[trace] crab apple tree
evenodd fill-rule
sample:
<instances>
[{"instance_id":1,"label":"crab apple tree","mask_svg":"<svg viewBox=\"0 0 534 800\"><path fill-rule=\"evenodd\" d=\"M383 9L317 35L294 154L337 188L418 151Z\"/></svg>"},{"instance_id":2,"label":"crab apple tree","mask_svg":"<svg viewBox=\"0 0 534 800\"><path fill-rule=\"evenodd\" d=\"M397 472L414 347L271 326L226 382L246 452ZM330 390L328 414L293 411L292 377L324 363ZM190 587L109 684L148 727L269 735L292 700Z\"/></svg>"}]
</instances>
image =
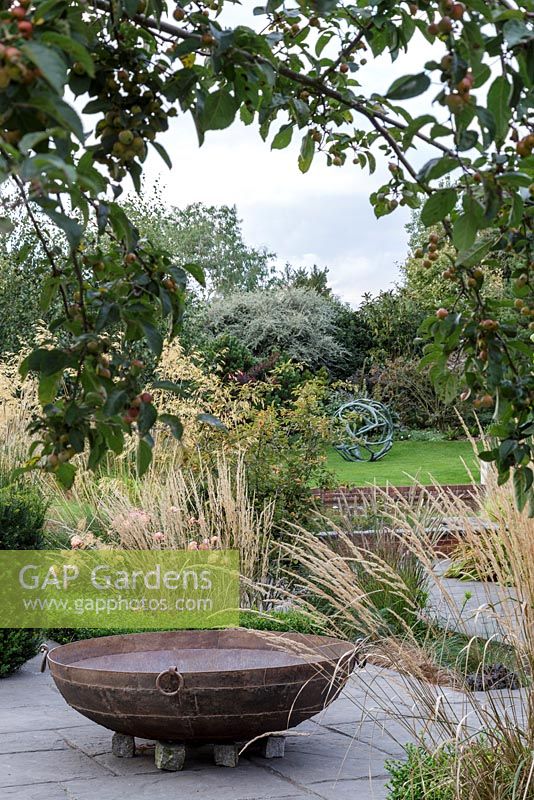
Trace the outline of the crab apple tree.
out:
<instances>
[{"instance_id":1,"label":"crab apple tree","mask_svg":"<svg viewBox=\"0 0 534 800\"><path fill-rule=\"evenodd\" d=\"M121 452L126 434L137 435L140 472L150 463L153 426L160 421L180 436L181 424L142 398L141 372L132 355L135 344L144 340L157 358L164 335L175 336L179 328L187 273L202 281L201 271L193 264L177 264L153 242L142 241L117 201L126 177L139 189L147 152L152 148L171 166L160 139L174 115L190 117L201 145L207 133L228 127L237 118L256 127L271 148L282 149L298 138L298 168L305 173L318 157L334 168L375 170L377 158L389 164L388 179L370 195L377 217L393 213L398 206L419 207L422 224L432 232L420 256L430 266L444 249L451 264L446 271L458 299L429 318L420 334L427 339L425 358L436 384L451 401L458 396L495 411L489 432L496 445L481 457L496 462L501 482L512 475L519 506L532 502L532 452L534 388L532 365L534 314L532 237L534 134L529 116L534 72L533 8L530 0L416 0L410 1L268 0L231 28L224 23L230 0L203 0L166 5L160 0L16 0L0 13L2 40L0 47L1 180L12 184L47 255L49 270L42 307L60 298L62 311L52 324L51 339L28 356L22 370L38 375L42 413L33 423L35 441L30 462L54 471L67 486L75 477L70 457L89 448L89 466L96 466L108 449ZM405 51L418 66L379 90L368 74L374 58L390 57L398 74ZM502 267L502 253L509 254L504 297L488 298L482 289L491 272ZM63 248L49 232L52 223L65 239ZM231 7L233 22L240 12Z\"/></svg>"}]
</instances>

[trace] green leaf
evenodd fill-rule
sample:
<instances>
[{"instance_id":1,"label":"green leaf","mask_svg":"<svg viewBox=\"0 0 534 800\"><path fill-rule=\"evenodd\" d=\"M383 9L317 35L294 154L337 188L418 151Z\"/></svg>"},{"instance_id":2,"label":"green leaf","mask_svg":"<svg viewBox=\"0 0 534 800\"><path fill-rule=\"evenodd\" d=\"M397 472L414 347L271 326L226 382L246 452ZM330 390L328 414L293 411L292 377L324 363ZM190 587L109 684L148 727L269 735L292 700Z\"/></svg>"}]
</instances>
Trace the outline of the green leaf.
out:
<instances>
[{"instance_id":1,"label":"green leaf","mask_svg":"<svg viewBox=\"0 0 534 800\"><path fill-rule=\"evenodd\" d=\"M212 130L219 130L228 127L234 120L239 104L235 97L226 89L221 89L207 95L205 101L203 109L199 116L199 122L203 131Z\"/></svg>"},{"instance_id":2,"label":"green leaf","mask_svg":"<svg viewBox=\"0 0 534 800\"><path fill-rule=\"evenodd\" d=\"M147 470L152 460L152 446L146 438L139 439L136 455L136 465L138 476L141 477Z\"/></svg>"},{"instance_id":3,"label":"green leaf","mask_svg":"<svg viewBox=\"0 0 534 800\"><path fill-rule=\"evenodd\" d=\"M51 31L43 33L40 40L48 44L53 45L69 54L73 59L81 64L90 77L94 77L95 73L94 63L92 58L87 49L77 41L71 37Z\"/></svg>"},{"instance_id":4,"label":"green leaf","mask_svg":"<svg viewBox=\"0 0 534 800\"><path fill-rule=\"evenodd\" d=\"M38 393L39 401L42 406L53 402L56 397L59 384L64 373L61 371L51 375L41 374L38 386Z\"/></svg>"},{"instance_id":5,"label":"green leaf","mask_svg":"<svg viewBox=\"0 0 534 800\"><path fill-rule=\"evenodd\" d=\"M77 248L83 236L83 228L76 220L47 206L47 197L37 201L47 215L65 234L72 250Z\"/></svg>"},{"instance_id":6,"label":"green leaf","mask_svg":"<svg viewBox=\"0 0 534 800\"><path fill-rule=\"evenodd\" d=\"M512 228L519 226L523 217L524 209L524 203L523 199L520 194L514 194L512 198L512 202L510 210L508 221L508 225Z\"/></svg>"},{"instance_id":7,"label":"green leaf","mask_svg":"<svg viewBox=\"0 0 534 800\"><path fill-rule=\"evenodd\" d=\"M5 217L0 217L0 233L5 234L9 234L16 228L9 218Z\"/></svg>"},{"instance_id":8,"label":"green leaf","mask_svg":"<svg viewBox=\"0 0 534 800\"><path fill-rule=\"evenodd\" d=\"M153 324L143 321L139 321L142 328L149 347L152 353L158 357L161 355L163 344L163 339L161 334Z\"/></svg>"},{"instance_id":9,"label":"green leaf","mask_svg":"<svg viewBox=\"0 0 534 800\"><path fill-rule=\"evenodd\" d=\"M431 82L429 76L423 72L413 75L407 75L397 79L392 83L386 95L387 98L393 100L399 100L411 98L419 95L428 89Z\"/></svg>"},{"instance_id":10,"label":"green leaf","mask_svg":"<svg viewBox=\"0 0 534 800\"><path fill-rule=\"evenodd\" d=\"M315 149L315 144L309 133L307 133L302 140L298 163L299 168L302 173L306 173L309 169L313 160Z\"/></svg>"},{"instance_id":11,"label":"green leaf","mask_svg":"<svg viewBox=\"0 0 534 800\"><path fill-rule=\"evenodd\" d=\"M323 33L318 39L315 46L315 52L318 58L324 49L327 45L334 34L334 31L327 31Z\"/></svg>"},{"instance_id":12,"label":"green leaf","mask_svg":"<svg viewBox=\"0 0 534 800\"><path fill-rule=\"evenodd\" d=\"M482 260L492 248L495 242L491 237L487 239L482 239L474 243L471 247L464 251L460 252L456 260L456 266L461 266L470 267L479 265Z\"/></svg>"},{"instance_id":13,"label":"green leaf","mask_svg":"<svg viewBox=\"0 0 534 800\"><path fill-rule=\"evenodd\" d=\"M22 362L19 369L22 378L24 379L29 372L35 372L47 376L51 376L67 367L70 362L70 358L68 354L61 350L49 350L42 348L38 348L30 353Z\"/></svg>"},{"instance_id":14,"label":"green leaf","mask_svg":"<svg viewBox=\"0 0 534 800\"><path fill-rule=\"evenodd\" d=\"M37 42L27 42L20 48L23 53L41 72L43 76L56 92L61 95L67 80L67 65L62 56L52 49L42 45Z\"/></svg>"},{"instance_id":15,"label":"green leaf","mask_svg":"<svg viewBox=\"0 0 534 800\"><path fill-rule=\"evenodd\" d=\"M162 159L169 169L172 169L172 162L167 152L163 146L159 143L155 141L152 141L151 144L158 153Z\"/></svg>"},{"instance_id":16,"label":"green leaf","mask_svg":"<svg viewBox=\"0 0 534 800\"><path fill-rule=\"evenodd\" d=\"M101 423L99 427L107 445L115 454L119 455L124 450L124 431L117 425L107 424Z\"/></svg>"},{"instance_id":17,"label":"green leaf","mask_svg":"<svg viewBox=\"0 0 534 800\"><path fill-rule=\"evenodd\" d=\"M39 304L40 311L46 311L50 308L51 304L59 289L60 278L50 276L43 283Z\"/></svg>"},{"instance_id":18,"label":"green leaf","mask_svg":"<svg viewBox=\"0 0 534 800\"><path fill-rule=\"evenodd\" d=\"M498 181L507 185L518 187L529 187L532 182L532 178L529 174L522 172L505 172L496 176Z\"/></svg>"},{"instance_id":19,"label":"green leaf","mask_svg":"<svg viewBox=\"0 0 534 800\"><path fill-rule=\"evenodd\" d=\"M184 428L182 423L176 415L165 413L159 415L159 421L169 426L174 437L179 440L182 438Z\"/></svg>"},{"instance_id":20,"label":"green leaf","mask_svg":"<svg viewBox=\"0 0 534 800\"><path fill-rule=\"evenodd\" d=\"M513 484L516 503L519 511L523 511L529 498L529 492L531 491L533 475L532 470L527 467L517 467L513 472Z\"/></svg>"},{"instance_id":21,"label":"green leaf","mask_svg":"<svg viewBox=\"0 0 534 800\"><path fill-rule=\"evenodd\" d=\"M149 432L157 420L157 412L152 403L141 403L140 411L137 422L139 430L143 435Z\"/></svg>"},{"instance_id":22,"label":"green leaf","mask_svg":"<svg viewBox=\"0 0 534 800\"><path fill-rule=\"evenodd\" d=\"M510 100L512 91L512 87L505 76L501 75L494 80L488 92L487 104L488 108L492 115L495 122L495 135L498 142L502 143L506 136L508 129L508 125L512 110L510 104Z\"/></svg>"},{"instance_id":23,"label":"green leaf","mask_svg":"<svg viewBox=\"0 0 534 800\"><path fill-rule=\"evenodd\" d=\"M201 286L205 287L206 286L204 270L202 268L199 264L190 262L183 265L183 269L195 278Z\"/></svg>"},{"instance_id":24,"label":"green leaf","mask_svg":"<svg viewBox=\"0 0 534 800\"><path fill-rule=\"evenodd\" d=\"M453 243L461 251L466 250L472 246L475 240L477 232L477 226L475 217L470 214L462 214L455 220L453 228Z\"/></svg>"},{"instance_id":25,"label":"green leaf","mask_svg":"<svg viewBox=\"0 0 534 800\"><path fill-rule=\"evenodd\" d=\"M64 133L61 128L52 128L28 133L24 135L19 143L19 149L24 155L28 155L29 151L35 147L35 145L47 140L52 136L63 135L64 137Z\"/></svg>"},{"instance_id":26,"label":"green leaf","mask_svg":"<svg viewBox=\"0 0 534 800\"><path fill-rule=\"evenodd\" d=\"M198 421L209 425L220 430L228 431L227 426L218 418L211 414L207 413L201 413L196 416Z\"/></svg>"},{"instance_id":27,"label":"green leaf","mask_svg":"<svg viewBox=\"0 0 534 800\"><path fill-rule=\"evenodd\" d=\"M519 19L510 19L503 25L503 35L505 40L510 47L513 47L524 42L531 41L534 39L534 35L531 28L528 27L525 22Z\"/></svg>"},{"instance_id":28,"label":"green leaf","mask_svg":"<svg viewBox=\"0 0 534 800\"><path fill-rule=\"evenodd\" d=\"M173 382L169 380L157 380L152 383L153 388L171 392L180 396L185 396L188 390L191 383L190 381L186 381L178 383Z\"/></svg>"},{"instance_id":29,"label":"green leaf","mask_svg":"<svg viewBox=\"0 0 534 800\"><path fill-rule=\"evenodd\" d=\"M66 462L58 466L54 473L56 479L62 487L68 490L73 486L76 474L76 469L73 464Z\"/></svg>"},{"instance_id":30,"label":"green leaf","mask_svg":"<svg viewBox=\"0 0 534 800\"><path fill-rule=\"evenodd\" d=\"M114 416L122 411L128 399L128 393L124 390L115 390L109 394L103 407L103 413L107 416Z\"/></svg>"},{"instance_id":31,"label":"green leaf","mask_svg":"<svg viewBox=\"0 0 534 800\"><path fill-rule=\"evenodd\" d=\"M287 124L282 126L278 132L273 139L271 146L271 149L283 149L287 147L290 143L292 139L293 131L293 124Z\"/></svg>"},{"instance_id":32,"label":"green leaf","mask_svg":"<svg viewBox=\"0 0 534 800\"><path fill-rule=\"evenodd\" d=\"M459 159L446 156L434 158L429 161L422 167L417 176L419 180L427 181L439 179L444 176L444 175L461 166Z\"/></svg>"},{"instance_id":33,"label":"green leaf","mask_svg":"<svg viewBox=\"0 0 534 800\"><path fill-rule=\"evenodd\" d=\"M439 190L430 196L423 207L421 214L421 220L424 225L428 227L441 221L452 211L456 203L457 195L456 191L451 188L447 188Z\"/></svg>"}]
</instances>

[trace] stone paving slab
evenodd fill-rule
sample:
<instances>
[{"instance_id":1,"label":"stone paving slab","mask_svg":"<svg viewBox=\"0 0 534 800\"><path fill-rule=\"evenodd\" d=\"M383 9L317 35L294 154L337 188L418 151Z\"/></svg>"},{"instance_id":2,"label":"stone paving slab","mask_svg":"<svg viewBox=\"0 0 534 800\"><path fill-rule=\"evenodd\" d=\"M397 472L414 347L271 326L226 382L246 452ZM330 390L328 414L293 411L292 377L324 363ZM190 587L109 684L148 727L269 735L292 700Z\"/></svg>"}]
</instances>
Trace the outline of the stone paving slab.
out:
<instances>
[{"instance_id":1,"label":"stone paving slab","mask_svg":"<svg viewBox=\"0 0 534 800\"><path fill-rule=\"evenodd\" d=\"M5 754L32 751L30 752L63 750L68 749L68 745L64 738L57 732L53 731L51 732L40 732L6 733L0 734L0 754Z\"/></svg>"},{"instance_id":2,"label":"stone paving slab","mask_svg":"<svg viewBox=\"0 0 534 800\"><path fill-rule=\"evenodd\" d=\"M55 751L34 751L0 755L0 787L4 787L25 785L34 783L59 782L73 778L95 778L109 776L110 771L82 753L70 749L59 752Z\"/></svg>"},{"instance_id":3,"label":"stone paving slab","mask_svg":"<svg viewBox=\"0 0 534 800\"><path fill-rule=\"evenodd\" d=\"M381 780L376 778L366 778L358 780L350 780L328 781L312 784L309 788L324 800L387 800L387 788L384 780Z\"/></svg>"},{"instance_id":4,"label":"stone paving slab","mask_svg":"<svg viewBox=\"0 0 534 800\"><path fill-rule=\"evenodd\" d=\"M1 793L2 800L70 800L66 789L55 783L46 783L32 786L27 785L19 787L2 788Z\"/></svg>"},{"instance_id":5,"label":"stone paving slab","mask_svg":"<svg viewBox=\"0 0 534 800\"><path fill-rule=\"evenodd\" d=\"M302 787L293 786L282 778L259 771L251 764L241 764L237 769L226 769L219 767L205 767L200 770L185 770L179 773L156 774L81 781L76 780L66 783L69 800L123 800L127 797L131 800L177 800L195 798L225 800L267 800L306 795Z\"/></svg>"}]
</instances>

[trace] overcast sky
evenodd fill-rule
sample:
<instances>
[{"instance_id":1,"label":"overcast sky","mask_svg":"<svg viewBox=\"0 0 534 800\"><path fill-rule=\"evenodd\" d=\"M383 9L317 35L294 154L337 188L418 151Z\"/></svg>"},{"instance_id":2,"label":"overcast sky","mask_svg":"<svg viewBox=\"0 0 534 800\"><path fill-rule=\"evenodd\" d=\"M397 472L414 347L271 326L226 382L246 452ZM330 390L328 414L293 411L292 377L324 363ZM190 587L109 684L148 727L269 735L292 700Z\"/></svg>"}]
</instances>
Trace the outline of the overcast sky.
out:
<instances>
[{"instance_id":1,"label":"overcast sky","mask_svg":"<svg viewBox=\"0 0 534 800\"><path fill-rule=\"evenodd\" d=\"M276 253L282 265L287 261L296 266L317 264L330 269L330 282L337 294L356 306L364 293L390 288L399 278L398 264L404 260L407 249L406 223L409 219L409 211L400 207L393 215L376 220L368 199L370 192L382 184L388 173L386 163L372 176L348 162L343 168L327 167L322 156L317 156L309 172L304 176L298 171L297 158L301 137L295 134L292 146L282 151L273 151L260 138L256 124L247 127L238 121L227 130L208 132L203 147L199 148L191 116L170 119L171 128L160 140L170 154L174 168L170 172L153 150L147 163L146 176L149 185L158 179L168 203L180 206L199 201L209 204L236 205L242 219L245 238L250 245L265 246ZM385 92L397 75L420 71L429 54L429 48L422 39L416 57L402 57L393 68L388 57L372 60L357 74L367 92ZM418 160L421 164L430 156L427 151ZM438 43L440 57L444 47Z\"/></svg>"}]
</instances>

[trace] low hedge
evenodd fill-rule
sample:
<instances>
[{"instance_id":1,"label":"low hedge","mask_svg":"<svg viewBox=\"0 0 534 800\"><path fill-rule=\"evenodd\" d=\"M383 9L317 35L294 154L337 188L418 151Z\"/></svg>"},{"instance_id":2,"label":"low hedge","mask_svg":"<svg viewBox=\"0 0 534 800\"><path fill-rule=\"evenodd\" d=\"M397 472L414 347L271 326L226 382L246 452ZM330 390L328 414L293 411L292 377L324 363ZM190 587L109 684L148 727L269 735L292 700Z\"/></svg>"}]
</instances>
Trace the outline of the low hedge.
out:
<instances>
[{"instance_id":1,"label":"low hedge","mask_svg":"<svg viewBox=\"0 0 534 800\"><path fill-rule=\"evenodd\" d=\"M283 612L277 611L267 615L252 611L241 611L240 616L240 627L248 629L270 631L289 631L301 633L321 634L321 629L302 613L293 611ZM60 644L64 644L90 638L97 638L110 635L143 632L143 629L104 629L82 628L74 629L63 628L46 630L46 636Z\"/></svg>"},{"instance_id":2,"label":"low hedge","mask_svg":"<svg viewBox=\"0 0 534 800\"><path fill-rule=\"evenodd\" d=\"M12 483L7 475L0 475L0 550L26 550L43 549L45 545L43 529L45 521L47 504L41 494L35 486L20 480ZM33 629L14 629L0 628L0 678L3 678L15 671L27 660L36 654L41 640L40 632Z\"/></svg>"},{"instance_id":3,"label":"low hedge","mask_svg":"<svg viewBox=\"0 0 534 800\"><path fill-rule=\"evenodd\" d=\"M0 629L0 678L4 678L16 671L29 659L33 657L37 652L42 639L40 632L32 629Z\"/></svg>"}]
</instances>

